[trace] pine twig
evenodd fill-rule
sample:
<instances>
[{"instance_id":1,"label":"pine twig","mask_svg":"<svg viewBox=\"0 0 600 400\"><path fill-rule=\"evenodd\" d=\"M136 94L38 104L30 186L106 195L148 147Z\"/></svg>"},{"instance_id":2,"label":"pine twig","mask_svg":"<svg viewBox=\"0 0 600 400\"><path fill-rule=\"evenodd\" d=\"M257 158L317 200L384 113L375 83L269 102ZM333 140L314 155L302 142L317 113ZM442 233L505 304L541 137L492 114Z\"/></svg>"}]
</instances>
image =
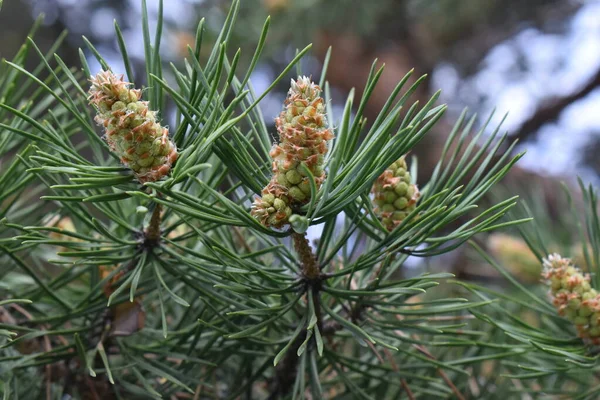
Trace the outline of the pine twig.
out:
<instances>
[{"instance_id":1,"label":"pine twig","mask_svg":"<svg viewBox=\"0 0 600 400\"><path fill-rule=\"evenodd\" d=\"M465 400L465 398L460 392L447 375L441 368L436 368L437 372L459 400ZM436 358L425 346L414 343L411 345L427 357L433 360L436 360ZM410 337L405 333L399 330L395 332L404 337ZM419 338L415 334L414 337ZM396 317L399 319L399 316Z\"/></svg>"},{"instance_id":2,"label":"pine twig","mask_svg":"<svg viewBox=\"0 0 600 400\"><path fill-rule=\"evenodd\" d=\"M317 287L312 287L314 288L311 288L313 292L313 302L315 313L315 315L317 319L317 327L321 333L323 331L322 312L321 307L321 303L320 292Z\"/></svg>"},{"instance_id":3,"label":"pine twig","mask_svg":"<svg viewBox=\"0 0 600 400\"><path fill-rule=\"evenodd\" d=\"M316 258L312 250L308 240L304 234L293 233L292 237L295 249L298 254L301 265L301 272L302 276L306 281L307 286L306 291L310 290L312 293L313 302L319 330L323 332L321 304L320 303L320 296L321 272ZM274 379L273 386L269 399L276 399L288 393L293 386L297 373L298 356L297 355L298 350L306 338L306 331L298 336L277 367Z\"/></svg>"},{"instance_id":4,"label":"pine twig","mask_svg":"<svg viewBox=\"0 0 600 400\"><path fill-rule=\"evenodd\" d=\"M152 246L156 245L160 239L161 231L160 227L161 221L162 204L156 203L155 207L152 214L150 222L144 233L145 244Z\"/></svg>"},{"instance_id":5,"label":"pine twig","mask_svg":"<svg viewBox=\"0 0 600 400\"><path fill-rule=\"evenodd\" d=\"M298 336L295 340L293 344L289 349L284 357L277 366L273 380L273 384L270 395L268 396L268 400L274 400L283 397L290 392L294 385L297 373L298 358L297 353L298 349L306 338L305 333Z\"/></svg>"},{"instance_id":6,"label":"pine twig","mask_svg":"<svg viewBox=\"0 0 600 400\"><path fill-rule=\"evenodd\" d=\"M404 378L400 378L401 385L406 393L409 400L415 400L415 397L407 382ZM394 371L399 373L399 369L392 355L388 349L383 349L389 361L391 366Z\"/></svg>"},{"instance_id":7,"label":"pine twig","mask_svg":"<svg viewBox=\"0 0 600 400\"><path fill-rule=\"evenodd\" d=\"M234 226L233 228L232 226L232 230L239 242L248 253L252 253L252 249L240 231L239 227Z\"/></svg>"},{"instance_id":8,"label":"pine twig","mask_svg":"<svg viewBox=\"0 0 600 400\"><path fill-rule=\"evenodd\" d=\"M45 396L47 400L51 400L52 396L52 372L53 364L48 363L50 364L46 364L44 368L45 372L44 381L45 379ZM35 318L25 309L18 304L15 303L10 305L10 306L23 315L30 321ZM44 351L48 352L52 351L52 344L48 335L43 335ZM61 343L66 346L68 345L68 341L61 335L59 335L58 338ZM41 329L47 329L48 325L45 324L41 325Z\"/></svg>"},{"instance_id":9,"label":"pine twig","mask_svg":"<svg viewBox=\"0 0 600 400\"><path fill-rule=\"evenodd\" d=\"M293 233L292 237L295 249L299 255L302 268L302 276L309 281L317 281L320 277L320 269L317 261L312 251L311 247L305 234Z\"/></svg>"}]
</instances>

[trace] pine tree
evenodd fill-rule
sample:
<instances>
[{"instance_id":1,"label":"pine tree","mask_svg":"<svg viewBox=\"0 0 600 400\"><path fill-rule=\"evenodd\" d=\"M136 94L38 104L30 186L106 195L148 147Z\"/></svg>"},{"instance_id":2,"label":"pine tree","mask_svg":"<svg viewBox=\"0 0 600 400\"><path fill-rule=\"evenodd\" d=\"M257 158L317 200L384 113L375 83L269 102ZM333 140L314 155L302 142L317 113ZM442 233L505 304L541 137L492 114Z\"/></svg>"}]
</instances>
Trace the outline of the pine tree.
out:
<instances>
[{"instance_id":1,"label":"pine tree","mask_svg":"<svg viewBox=\"0 0 600 400\"><path fill-rule=\"evenodd\" d=\"M438 92L423 106L409 98L426 77L401 79L375 121L367 122L362 113L384 69L374 64L360 101L350 92L339 122L334 120L325 69L302 75L300 63L311 47L301 49L263 94L256 95L250 80L264 50L270 20L266 21L248 66L240 66L241 55L228 47L238 17L239 1L234 1L208 57L200 58L206 23L199 22L195 43L182 67L163 68L160 56L162 16L151 40L145 1L143 22L146 76L135 76L119 26L115 30L125 69L123 77L87 42L103 71L93 74L84 56L80 66L69 66L55 53L60 41L45 55L30 38L13 60L4 62L0 71L0 309L0 389L6 398L146 399L151 398L291 398L494 398L515 394L511 378L534 378L558 391L548 376L594 368L594 360L576 336L558 340L521 320L492 299L512 300L491 289L451 280L452 274L437 270L415 273L406 267L409 257L432 258L456 249L480 233L522 224L529 216L506 217L516 204L516 196L485 207L484 198L519 158L497 128L485 136L487 124L471 136L476 119L463 112L450 133L443 156L429 181L420 182L412 149L441 118L447 107L437 104ZM515 301L547 316L552 329L569 326L546 298L536 297L504 273L535 302ZM289 94L279 116L263 116L258 104L274 87L289 83ZM517 362L531 356L530 372L516 376ZM39 66L31 72L23 66L27 57L37 57ZM592 241L600 230L596 217L588 229ZM275 117L277 132L268 132L267 123ZM597 241L586 259L597 259ZM168 128L169 110L176 112Z\"/></svg>"}]
</instances>

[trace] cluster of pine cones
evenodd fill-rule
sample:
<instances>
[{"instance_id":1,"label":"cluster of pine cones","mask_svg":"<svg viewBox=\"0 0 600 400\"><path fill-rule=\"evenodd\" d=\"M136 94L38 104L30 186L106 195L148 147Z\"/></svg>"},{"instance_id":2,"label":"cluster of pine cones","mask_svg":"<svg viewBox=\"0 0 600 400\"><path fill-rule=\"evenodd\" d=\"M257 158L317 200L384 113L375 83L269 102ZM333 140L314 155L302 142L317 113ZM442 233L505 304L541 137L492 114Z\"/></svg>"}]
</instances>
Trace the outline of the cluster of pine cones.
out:
<instances>
[{"instance_id":1,"label":"cluster of pine cones","mask_svg":"<svg viewBox=\"0 0 600 400\"><path fill-rule=\"evenodd\" d=\"M312 178L318 190L326 177L324 164L329 142L334 136L327 123L324 100L321 96L321 88L307 77L301 77L291 82L284 109L275 121L281 143L274 144L270 152L273 176L262 192L262 196L256 198L251 210L252 215L267 227L280 228L289 223L294 210L310 201ZM160 179L168 174L178 155L175 144L169 139L168 130L157 122L155 111L148 110L148 102L141 100L141 91L110 71L102 71L92 78L88 101L97 109L96 122L105 128L106 140L110 147L134 173L140 182L152 182ZM419 198L418 187L413 183L403 156L386 169L373 186L375 210L385 227L391 231L413 211Z\"/></svg>"}]
</instances>

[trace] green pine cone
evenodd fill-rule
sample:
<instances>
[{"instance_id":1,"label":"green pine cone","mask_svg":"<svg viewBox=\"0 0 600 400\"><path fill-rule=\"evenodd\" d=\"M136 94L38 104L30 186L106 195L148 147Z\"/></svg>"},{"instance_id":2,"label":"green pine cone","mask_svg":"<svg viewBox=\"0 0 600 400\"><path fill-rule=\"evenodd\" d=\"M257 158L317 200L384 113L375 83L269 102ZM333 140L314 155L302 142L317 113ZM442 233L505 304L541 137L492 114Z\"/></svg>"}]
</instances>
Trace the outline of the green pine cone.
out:
<instances>
[{"instance_id":1,"label":"green pine cone","mask_svg":"<svg viewBox=\"0 0 600 400\"><path fill-rule=\"evenodd\" d=\"M575 267L570 259L564 258L557 254L552 254L542 261L544 269L542 275L549 286L553 304L560 314L576 325L579 336L590 341L596 345L600 344L600 303L600 294L590 286L590 274L583 274L579 268Z\"/></svg>"},{"instance_id":2,"label":"green pine cone","mask_svg":"<svg viewBox=\"0 0 600 400\"><path fill-rule=\"evenodd\" d=\"M102 71L91 79L92 86L89 91L89 99L91 104L95 106L98 112L95 118L96 122L104 127L106 134L105 138L110 147L120 158L123 163L131 168L140 182L156 181L167 175L178 156L177 150L173 142L169 140L167 128L161 126L156 120L156 112L149 110L147 101L141 101L141 91L136 89L130 89L131 84L123 80L123 76L117 76L110 71Z\"/></svg>"},{"instance_id":3,"label":"green pine cone","mask_svg":"<svg viewBox=\"0 0 600 400\"><path fill-rule=\"evenodd\" d=\"M284 225L292 214L292 209L289 207L286 196L277 195L276 193L269 193L264 191L270 188L268 186L263 192L263 196L259 198L256 198L252 208L252 215L261 222L264 226L272 226L278 228Z\"/></svg>"},{"instance_id":4,"label":"green pine cone","mask_svg":"<svg viewBox=\"0 0 600 400\"><path fill-rule=\"evenodd\" d=\"M372 189L374 196L375 212L380 218L382 223L388 231L392 230L402 222L415 208L420 195L419 191L416 185L411 182L411 177L406 164L405 157L403 156L387 168L378 178L375 182Z\"/></svg>"},{"instance_id":5,"label":"green pine cone","mask_svg":"<svg viewBox=\"0 0 600 400\"><path fill-rule=\"evenodd\" d=\"M328 151L327 142L333 138L331 130L327 128L327 123L323 98L319 96L322 90L307 77L299 77L297 81L292 80L290 89L285 103L285 108L276 120L276 124L280 139L280 144L274 144L270 154L273 159L273 176L267 187L262 192L263 197L256 199L252 207L252 214L264 225L279 228L288 223L291 212L274 211L270 204L271 196L282 201L289 207L299 206L310 201L311 191L310 174L314 179L318 189L325 178L324 165L325 155Z\"/></svg>"}]
</instances>

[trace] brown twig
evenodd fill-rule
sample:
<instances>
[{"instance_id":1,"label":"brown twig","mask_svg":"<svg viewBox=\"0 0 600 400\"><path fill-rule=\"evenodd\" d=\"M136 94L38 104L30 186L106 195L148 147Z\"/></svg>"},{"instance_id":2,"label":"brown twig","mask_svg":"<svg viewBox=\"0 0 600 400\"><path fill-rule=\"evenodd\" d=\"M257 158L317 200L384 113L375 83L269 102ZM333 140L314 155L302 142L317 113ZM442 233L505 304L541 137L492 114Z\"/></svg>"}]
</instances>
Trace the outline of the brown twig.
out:
<instances>
[{"instance_id":1,"label":"brown twig","mask_svg":"<svg viewBox=\"0 0 600 400\"><path fill-rule=\"evenodd\" d=\"M413 393L408 385L407 381L403 378L401 378L401 385L406 393L409 399L410 400L415 400L415 397ZM389 351L388 349L384 349L385 354L389 361L391 366L394 371L399 373L399 369L392 355Z\"/></svg>"},{"instance_id":2,"label":"brown twig","mask_svg":"<svg viewBox=\"0 0 600 400\"><path fill-rule=\"evenodd\" d=\"M285 396L292 389L297 373L298 358L297 353L298 349L305 339L307 334L305 332L297 337L292 345L287 352L283 359L279 363L276 368L275 376L273 378L271 392L267 400L273 400Z\"/></svg>"},{"instance_id":3,"label":"brown twig","mask_svg":"<svg viewBox=\"0 0 600 400\"><path fill-rule=\"evenodd\" d=\"M409 400L415 400L414 394L412 392L407 382L404 378L401 378L401 384L403 388L407 394Z\"/></svg>"},{"instance_id":4,"label":"brown twig","mask_svg":"<svg viewBox=\"0 0 600 400\"><path fill-rule=\"evenodd\" d=\"M383 358L379 353L375 347L374 344L369 341L367 341L367 344L373 352L381 364L384 364L385 362Z\"/></svg>"},{"instance_id":5,"label":"brown twig","mask_svg":"<svg viewBox=\"0 0 600 400\"><path fill-rule=\"evenodd\" d=\"M194 395L193 400L199 400L202 390L202 385L197 385Z\"/></svg>"},{"instance_id":6,"label":"brown twig","mask_svg":"<svg viewBox=\"0 0 600 400\"><path fill-rule=\"evenodd\" d=\"M545 124L555 121L566 108L577 101L585 97L600 86L600 70L598 70L594 76L588 81L588 83L575 92L569 95L555 99L537 109L531 117L522 124L518 131L511 136L522 139L535 134Z\"/></svg>"},{"instance_id":7,"label":"brown twig","mask_svg":"<svg viewBox=\"0 0 600 400\"><path fill-rule=\"evenodd\" d=\"M317 260L305 235L305 234L292 233L292 237L295 249L298 254L301 267L301 275L306 283L306 290L311 292L317 322L317 326L321 333L325 331L322 322L322 314L320 298L321 273ZM293 386L297 373L297 368L298 360L297 351L306 338L306 330L298 336L283 358L277 366L275 375L273 379L271 393L268 399L275 399L287 394Z\"/></svg>"},{"instance_id":8,"label":"brown twig","mask_svg":"<svg viewBox=\"0 0 600 400\"><path fill-rule=\"evenodd\" d=\"M45 372L45 390L46 400L52 400L52 364L46 364L44 368ZM18 304L14 303L9 305L10 306L27 318L30 321L34 319L32 315L25 309ZM52 351L52 344L48 335L43 335L44 351L48 352ZM58 339L65 345L69 344L63 336L58 336ZM40 326L42 329L46 329L49 327L45 324Z\"/></svg>"},{"instance_id":9,"label":"brown twig","mask_svg":"<svg viewBox=\"0 0 600 400\"><path fill-rule=\"evenodd\" d=\"M329 336L342 329L342 325L337 322L333 321L325 325L321 331L324 336ZM348 316L355 322L362 318L362 313L366 307L362 304L357 304L348 312ZM401 377L400 382L402 387L406 393L409 400L414 400L416 399L406 380ZM388 349L383 349L394 371L399 373L399 369ZM380 362L383 364L384 360L372 343L366 342ZM380 267L376 272L374 277L369 284L370 286L379 275L381 271ZM460 400L464 400L464 398L458 394Z\"/></svg>"},{"instance_id":10,"label":"brown twig","mask_svg":"<svg viewBox=\"0 0 600 400\"><path fill-rule=\"evenodd\" d=\"M441 368L437 368L437 371L442 378L452 391L459 400L465 400L465 398L459 391L447 375ZM416 344L411 345L427 357L433 360L436 360L435 356L424 346L414 343ZM401 331L397 330L395 332L404 337L408 338L408 335ZM418 339L418 336L414 335L414 337ZM399 319L400 319L400 316L395 316Z\"/></svg>"},{"instance_id":11,"label":"brown twig","mask_svg":"<svg viewBox=\"0 0 600 400\"><path fill-rule=\"evenodd\" d=\"M162 204L156 203L155 207L152 214L150 222L144 233L145 243L153 245L156 245L160 239L161 231L160 226L161 220Z\"/></svg>"},{"instance_id":12,"label":"brown twig","mask_svg":"<svg viewBox=\"0 0 600 400\"><path fill-rule=\"evenodd\" d=\"M235 235L241 244L248 253L251 253L252 251L251 247L250 246L244 237L241 233L239 229L239 228L234 226L232 229Z\"/></svg>"},{"instance_id":13,"label":"brown twig","mask_svg":"<svg viewBox=\"0 0 600 400\"><path fill-rule=\"evenodd\" d=\"M319 279L320 275L320 270L316 258L313 253L308 240L305 234L294 233L292 235L294 247L299 256L302 269L302 275L309 281L315 281Z\"/></svg>"},{"instance_id":14,"label":"brown twig","mask_svg":"<svg viewBox=\"0 0 600 400\"><path fill-rule=\"evenodd\" d=\"M465 400L465 397L460 393L458 389L449 378L445 372L440 368L436 368L439 374L455 395L458 400ZM348 316L355 322L361 319L363 311L366 308L364 304L357 303L352 309ZM413 344L416 349L432 360L436 360L436 358L431 354L427 348L421 345ZM331 324L326 326L324 334L329 335L333 334L342 327L338 324ZM401 384L408 396L410 400L414 400L414 394L411 392L405 379L401 379ZM399 371L399 370L388 350L384 349L392 366L395 371ZM368 344L374 352L380 362L384 362L381 357L371 343ZM401 331L395 331L400 335L408 338L408 335ZM400 316L396 316L396 318L401 318ZM373 279L370 284L374 282ZM381 271L377 271L378 274Z\"/></svg>"},{"instance_id":15,"label":"brown twig","mask_svg":"<svg viewBox=\"0 0 600 400\"><path fill-rule=\"evenodd\" d=\"M89 376L85 376L84 378L86 385L86 386L89 390L88 394L92 395L94 400L101 400L101 398L95 387L94 382Z\"/></svg>"},{"instance_id":16,"label":"brown twig","mask_svg":"<svg viewBox=\"0 0 600 400\"><path fill-rule=\"evenodd\" d=\"M52 379L52 364L46 364L45 369L46 377L45 375L46 385L46 400L52 400L52 385L51 387ZM44 352L51 352L52 348L50 341L47 335L44 335Z\"/></svg>"},{"instance_id":17,"label":"brown twig","mask_svg":"<svg viewBox=\"0 0 600 400\"><path fill-rule=\"evenodd\" d=\"M453 383L446 374L441 368L437 368L438 373L456 396L460 400L465 400L465 397L461 394ZM422 353L432 360L436 360L436 358L431 354L427 348L421 345L414 344L412 345Z\"/></svg>"},{"instance_id":18,"label":"brown twig","mask_svg":"<svg viewBox=\"0 0 600 400\"><path fill-rule=\"evenodd\" d=\"M313 296L313 304L315 312L315 315L317 319L317 327L321 333L323 331L322 312L321 307L321 303L320 292L317 287L313 287L309 290L312 290Z\"/></svg>"}]
</instances>

